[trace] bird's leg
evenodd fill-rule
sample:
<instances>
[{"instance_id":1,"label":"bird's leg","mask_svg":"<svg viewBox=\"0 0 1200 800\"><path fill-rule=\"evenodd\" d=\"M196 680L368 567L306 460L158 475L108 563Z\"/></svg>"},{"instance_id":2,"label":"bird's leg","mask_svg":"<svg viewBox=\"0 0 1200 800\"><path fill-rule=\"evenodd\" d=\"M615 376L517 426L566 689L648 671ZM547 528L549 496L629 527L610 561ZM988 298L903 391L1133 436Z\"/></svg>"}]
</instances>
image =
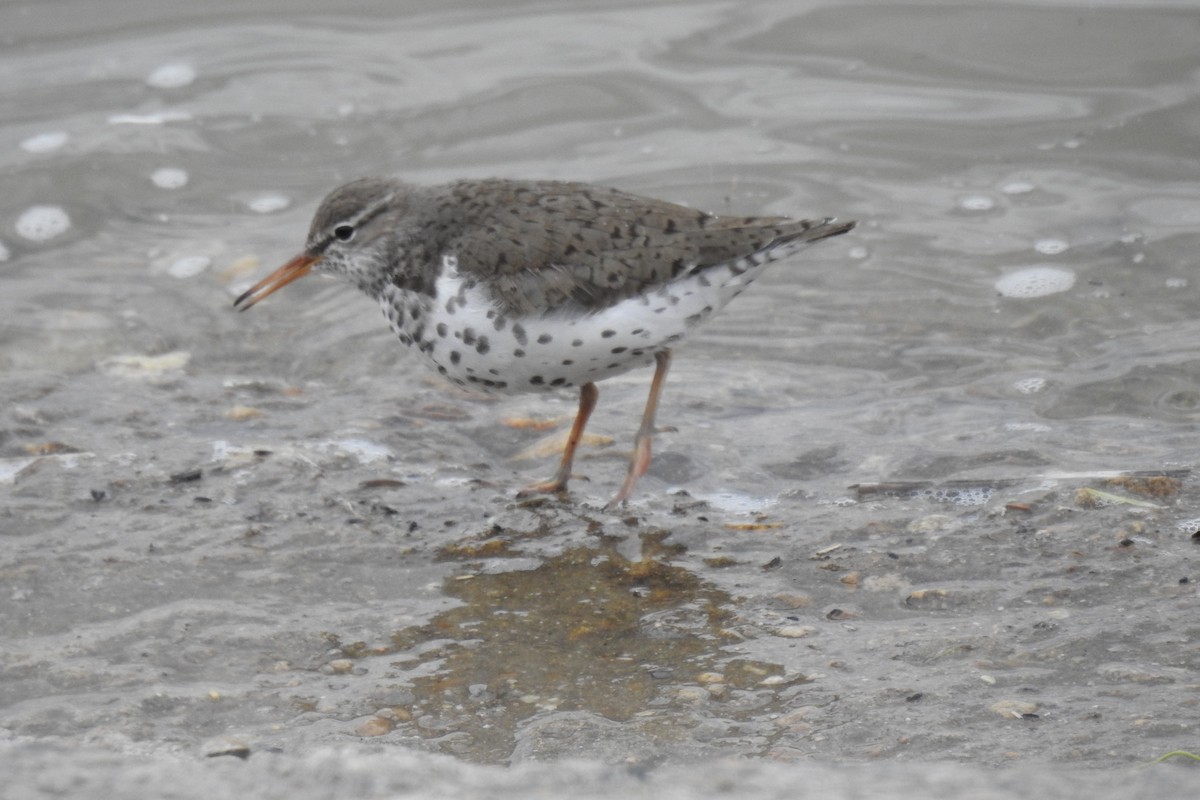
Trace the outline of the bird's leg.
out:
<instances>
[{"instance_id":1,"label":"bird's leg","mask_svg":"<svg viewBox=\"0 0 1200 800\"><path fill-rule=\"evenodd\" d=\"M538 493L556 493L564 490L570 477L574 456L588 420L597 403L599 393L595 384L590 382L581 385L579 407L558 467L552 478L526 487L518 492L518 497L525 497Z\"/></svg>"},{"instance_id":2,"label":"bird's leg","mask_svg":"<svg viewBox=\"0 0 1200 800\"><path fill-rule=\"evenodd\" d=\"M651 444L658 401L662 390L670 363L671 354L668 348L655 353L656 369L651 385L641 424L635 438L634 448L626 478L619 492L605 507L610 511L626 501L640 478L647 470L652 458Z\"/></svg>"}]
</instances>

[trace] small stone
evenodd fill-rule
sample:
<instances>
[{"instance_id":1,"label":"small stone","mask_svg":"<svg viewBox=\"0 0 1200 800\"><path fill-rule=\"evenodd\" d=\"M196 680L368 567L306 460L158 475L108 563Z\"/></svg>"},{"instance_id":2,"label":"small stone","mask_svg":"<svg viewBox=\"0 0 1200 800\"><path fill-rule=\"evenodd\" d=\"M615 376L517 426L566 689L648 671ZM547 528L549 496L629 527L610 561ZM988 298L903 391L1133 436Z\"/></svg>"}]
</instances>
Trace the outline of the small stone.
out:
<instances>
[{"instance_id":1,"label":"small stone","mask_svg":"<svg viewBox=\"0 0 1200 800\"><path fill-rule=\"evenodd\" d=\"M246 760L251 754L251 749L248 743L235 736L219 736L206 742L202 749L205 756L210 758L222 756L230 756Z\"/></svg>"},{"instance_id":2,"label":"small stone","mask_svg":"<svg viewBox=\"0 0 1200 800\"><path fill-rule=\"evenodd\" d=\"M775 635L787 638L803 638L816 633L816 628L810 626L796 625L790 625L781 627L775 630Z\"/></svg>"},{"instance_id":3,"label":"small stone","mask_svg":"<svg viewBox=\"0 0 1200 800\"><path fill-rule=\"evenodd\" d=\"M351 672L353 668L354 662L349 659L334 659L329 662L328 666L331 672L335 674L345 674Z\"/></svg>"},{"instance_id":4,"label":"small stone","mask_svg":"<svg viewBox=\"0 0 1200 800\"><path fill-rule=\"evenodd\" d=\"M236 421L243 421L257 418L262 416L262 412L256 408L245 406L235 406L226 411L225 418Z\"/></svg>"},{"instance_id":5,"label":"small stone","mask_svg":"<svg viewBox=\"0 0 1200 800\"><path fill-rule=\"evenodd\" d=\"M812 600L809 595L797 592L784 592L774 595L774 599L784 607L790 609L794 609L805 608L811 605Z\"/></svg>"},{"instance_id":6,"label":"small stone","mask_svg":"<svg viewBox=\"0 0 1200 800\"><path fill-rule=\"evenodd\" d=\"M676 699L684 703L695 704L707 701L712 695L702 687L685 686L680 688L675 692Z\"/></svg>"},{"instance_id":7,"label":"small stone","mask_svg":"<svg viewBox=\"0 0 1200 800\"><path fill-rule=\"evenodd\" d=\"M725 679L721 673L713 672L702 672L696 676L696 681L703 685L710 684L723 683Z\"/></svg>"},{"instance_id":8,"label":"small stone","mask_svg":"<svg viewBox=\"0 0 1200 800\"><path fill-rule=\"evenodd\" d=\"M355 734L361 737L374 737L384 735L395 729L395 723L390 719L376 715L368 718L355 726Z\"/></svg>"},{"instance_id":9,"label":"small stone","mask_svg":"<svg viewBox=\"0 0 1200 800\"><path fill-rule=\"evenodd\" d=\"M1038 705L1030 702L1008 699L1004 699L996 702L989 706L989 710L1004 717L1014 719L1021 719L1036 713Z\"/></svg>"}]
</instances>

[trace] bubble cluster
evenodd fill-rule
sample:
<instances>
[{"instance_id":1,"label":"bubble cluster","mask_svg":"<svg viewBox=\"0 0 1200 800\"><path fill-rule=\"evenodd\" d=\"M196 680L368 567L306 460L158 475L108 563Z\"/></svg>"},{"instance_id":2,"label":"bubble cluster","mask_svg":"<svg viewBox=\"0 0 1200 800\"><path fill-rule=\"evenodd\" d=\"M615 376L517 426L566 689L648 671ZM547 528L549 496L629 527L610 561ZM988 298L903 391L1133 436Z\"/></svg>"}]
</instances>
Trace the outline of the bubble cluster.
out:
<instances>
[{"instance_id":1,"label":"bubble cluster","mask_svg":"<svg viewBox=\"0 0 1200 800\"><path fill-rule=\"evenodd\" d=\"M995 491L992 487L983 486L975 487L933 487L914 491L914 497L931 501L962 506L976 506L983 505L994 495Z\"/></svg>"},{"instance_id":2,"label":"bubble cluster","mask_svg":"<svg viewBox=\"0 0 1200 800\"><path fill-rule=\"evenodd\" d=\"M174 189L184 187L190 178L185 170L177 168L164 167L157 170L151 175L151 180L157 187L165 189Z\"/></svg>"},{"instance_id":3,"label":"bubble cluster","mask_svg":"<svg viewBox=\"0 0 1200 800\"><path fill-rule=\"evenodd\" d=\"M1194 535L1200 531L1200 518L1191 518L1176 522L1176 528L1181 532L1187 534Z\"/></svg>"},{"instance_id":4,"label":"bubble cluster","mask_svg":"<svg viewBox=\"0 0 1200 800\"><path fill-rule=\"evenodd\" d=\"M1015 381L1013 385L1016 390L1023 394L1033 394L1042 391L1046 385L1046 379L1039 377L1030 377Z\"/></svg>"},{"instance_id":5,"label":"bubble cluster","mask_svg":"<svg viewBox=\"0 0 1200 800\"><path fill-rule=\"evenodd\" d=\"M70 227L70 220L65 210L57 206L41 205L31 207L21 214L15 225L15 230L21 237L33 241L46 241L65 233Z\"/></svg>"},{"instance_id":6,"label":"bubble cluster","mask_svg":"<svg viewBox=\"0 0 1200 800\"><path fill-rule=\"evenodd\" d=\"M1076 279L1075 272L1064 268L1038 265L1025 268L1006 274L995 282L995 288L1003 296L1017 298L1034 298L1067 291L1074 286Z\"/></svg>"}]
</instances>

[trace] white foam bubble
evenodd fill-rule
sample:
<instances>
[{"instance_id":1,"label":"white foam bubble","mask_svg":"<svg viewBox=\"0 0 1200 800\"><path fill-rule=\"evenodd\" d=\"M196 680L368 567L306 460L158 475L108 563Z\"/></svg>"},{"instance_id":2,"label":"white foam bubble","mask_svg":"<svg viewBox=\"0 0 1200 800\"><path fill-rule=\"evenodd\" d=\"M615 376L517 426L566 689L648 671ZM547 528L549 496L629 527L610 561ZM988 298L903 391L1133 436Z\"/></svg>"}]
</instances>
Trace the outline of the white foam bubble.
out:
<instances>
[{"instance_id":1,"label":"white foam bubble","mask_svg":"<svg viewBox=\"0 0 1200 800\"><path fill-rule=\"evenodd\" d=\"M1186 519L1176 522L1176 528L1183 533L1193 535L1200 531L1200 518L1193 518L1189 519Z\"/></svg>"},{"instance_id":2,"label":"white foam bubble","mask_svg":"<svg viewBox=\"0 0 1200 800\"><path fill-rule=\"evenodd\" d=\"M157 125L181 121L188 121L192 119L191 113L186 111L169 110L161 112L146 114L118 114L110 115L107 120L111 124L124 124Z\"/></svg>"},{"instance_id":3,"label":"white foam bubble","mask_svg":"<svg viewBox=\"0 0 1200 800\"><path fill-rule=\"evenodd\" d=\"M1166 288L1184 288L1188 286L1188 279L1184 278L1170 278L1165 281Z\"/></svg>"},{"instance_id":4,"label":"white foam bubble","mask_svg":"<svg viewBox=\"0 0 1200 800\"><path fill-rule=\"evenodd\" d=\"M24 150L31 153L47 153L59 149L68 141L69 137L67 133L62 131L51 131L34 135L25 139L20 142L20 147Z\"/></svg>"},{"instance_id":5,"label":"white foam bubble","mask_svg":"<svg viewBox=\"0 0 1200 800\"><path fill-rule=\"evenodd\" d=\"M58 206L44 205L39 205L31 207L22 213L15 224L15 230L21 237L34 241L45 241L56 237L66 232L70 227L70 220L65 210Z\"/></svg>"},{"instance_id":6,"label":"white foam bubble","mask_svg":"<svg viewBox=\"0 0 1200 800\"><path fill-rule=\"evenodd\" d=\"M211 258L204 256L189 256L178 259L167 268L167 273L176 278L183 279L189 278L199 274L208 268L212 262Z\"/></svg>"},{"instance_id":7,"label":"white foam bubble","mask_svg":"<svg viewBox=\"0 0 1200 800\"><path fill-rule=\"evenodd\" d=\"M1004 425L1005 429L1011 431L1048 432L1052 430L1051 427L1042 423L1030 422L1009 422Z\"/></svg>"},{"instance_id":8,"label":"white foam bubble","mask_svg":"<svg viewBox=\"0 0 1200 800\"><path fill-rule=\"evenodd\" d=\"M1068 249L1069 245L1065 240L1054 238L1047 238L1036 241L1033 248L1038 252L1044 255L1057 255L1063 253Z\"/></svg>"},{"instance_id":9,"label":"white foam bubble","mask_svg":"<svg viewBox=\"0 0 1200 800\"><path fill-rule=\"evenodd\" d=\"M192 66L186 63L168 63L157 68L145 79L148 85L158 88L179 88L191 84L196 79L196 71Z\"/></svg>"},{"instance_id":10,"label":"white foam bubble","mask_svg":"<svg viewBox=\"0 0 1200 800\"><path fill-rule=\"evenodd\" d=\"M984 195L970 195L959 198L959 206L963 209L969 211L987 211L995 208L995 200L991 197Z\"/></svg>"},{"instance_id":11,"label":"white foam bubble","mask_svg":"<svg viewBox=\"0 0 1200 800\"><path fill-rule=\"evenodd\" d=\"M977 506L986 504L995 492L994 488L987 486L972 486L970 487L934 487L918 490L914 493L914 497L938 502L949 503L961 506Z\"/></svg>"},{"instance_id":12,"label":"white foam bubble","mask_svg":"<svg viewBox=\"0 0 1200 800\"><path fill-rule=\"evenodd\" d=\"M173 189L180 188L186 185L189 179L188 174L184 169L165 167L157 170L151 175L151 180L157 187L165 189Z\"/></svg>"},{"instance_id":13,"label":"white foam bubble","mask_svg":"<svg viewBox=\"0 0 1200 800\"><path fill-rule=\"evenodd\" d=\"M1035 298L1066 291L1074 286L1076 279L1074 271L1058 267L1035 265L1011 272L1001 277L995 283L996 290L1003 296L1017 298Z\"/></svg>"},{"instance_id":14,"label":"white foam bubble","mask_svg":"<svg viewBox=\"0 0 1200 800\"><path fill-rule=\"evenodd\" d=\"M1028 377L1014 382L1014 388L1019 392L1025 394L1033 394L1042 391L1046 385L1046 379L1039 377Z\"/></svg>"},{"instance_id":15,"label":"white foam bubble","mask_svg":"<svg viewBox=\"0 0 1200 800\"><path fill-rule=\"evenodd\" d=\"M1006 183L1001 189L1002 192L1009 195L1013 195L1029 193L1034 191L1036 187L1031 183L1027 181L1017 180Z\"/></svg>"},{"instance_id":16,"label":"white foam bubble","mask_svg":"<svg viewBox=\"0 0 1200 800\"><path fill-rule=\"evenodd\" d=\"M252 199L247 202L247 206L253 211L265 214L285 209L290 206L291 200L285 196L278 194L266 194Z\"/></svg>"}]
</instances>

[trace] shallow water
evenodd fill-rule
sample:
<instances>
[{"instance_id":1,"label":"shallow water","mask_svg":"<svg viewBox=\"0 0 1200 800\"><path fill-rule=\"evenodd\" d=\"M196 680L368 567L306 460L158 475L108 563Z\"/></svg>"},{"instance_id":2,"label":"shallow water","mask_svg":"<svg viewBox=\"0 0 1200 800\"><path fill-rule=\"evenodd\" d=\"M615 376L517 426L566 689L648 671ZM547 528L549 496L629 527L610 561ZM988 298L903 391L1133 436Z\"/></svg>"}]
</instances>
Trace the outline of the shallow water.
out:
<instances>
[{"instance_id":1,"label":"shallow water","mask_svg":"<svg viewBox=\"0 0 1200 800\"><path fill-rule=\"evenodd\" d=\"M3 7L0 240L0 531L1 723L9 736L191 754L218 735L302 755L310 745L366 739L493 762L577 755L685 760L730 755L792 760L886 759L1129 764L1187 745L1196 733L1195 534L1200 507L1192 476L1200 398L1195 266L1200 197L1196 156L1200 13L1189 4L780 2L391 4L243 3L224 11L181 4L67 3ZM513 419L570 421L571 395L491 401L447 388L398 346L370 299L312 278L241 315L231 298L299 248L317 200L342 180L386 171L420 182L489 175L591 180L715 211L857 218L859 229L778 265L678 351L661 409L656 460L625 516L598 510L619 482L650 374L608 380L590 430L615 442L586 450L571 500L517 504L514 489L552 469L553 456L512 460L546 435ZM1106 480L1100 472L1166 473L1148 481Z\"/></svg>"}]
</instances>

